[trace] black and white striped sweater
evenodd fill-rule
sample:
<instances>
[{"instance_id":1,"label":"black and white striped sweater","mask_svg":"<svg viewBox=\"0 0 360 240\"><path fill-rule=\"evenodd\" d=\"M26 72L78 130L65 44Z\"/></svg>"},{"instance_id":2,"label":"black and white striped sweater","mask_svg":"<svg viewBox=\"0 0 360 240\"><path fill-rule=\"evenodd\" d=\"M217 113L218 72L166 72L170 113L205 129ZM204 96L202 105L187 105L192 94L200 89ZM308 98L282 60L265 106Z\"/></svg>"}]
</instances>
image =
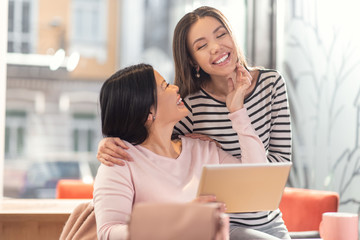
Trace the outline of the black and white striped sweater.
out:
<instances>
[{"instance_id":1,"label":"black and white striped sweater","mask_svg":"<svg viewBox=\"0 0 360 240\"><path fill-rule=\"evenodd\" d=\"M258 70L260 71L255 88L251 94L245 100L245 105L255 131L263 142L269 162L286 162L291 161L291 135L290 114L287 97L285 82L281 75L277 71L271 70ZM232 124L228 116L229 112L225 103L217 100L212 97L203 90L198 91L200 92L185 97L183 101L189 110L189 115L176 124L174 132L182 135L188 133L199 133L209 136L221 144L223 150L227 151L235 157L241 158L241 150L238 141L237 133L232 128ZM280 210L270 212L261 212L251 213L231 214L231 222L240 224L244 226L256 228L269 224L280 215Z\"/></svg>"}]
</instances>

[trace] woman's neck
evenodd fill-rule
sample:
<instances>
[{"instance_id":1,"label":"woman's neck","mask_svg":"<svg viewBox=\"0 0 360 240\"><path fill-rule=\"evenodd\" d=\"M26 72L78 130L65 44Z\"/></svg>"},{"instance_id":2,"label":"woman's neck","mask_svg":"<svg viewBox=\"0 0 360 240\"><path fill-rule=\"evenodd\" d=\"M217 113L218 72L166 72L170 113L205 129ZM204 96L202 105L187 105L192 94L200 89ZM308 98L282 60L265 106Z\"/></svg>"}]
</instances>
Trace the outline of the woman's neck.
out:
<instances>
[{"instance_id":1,"label":"woman's neck","mask_svg":"<svg viewBox=\"0 0 360 240\"><path fill-rule=\"evenodd\" d=\"M172 141L171 138L173 128L167 127L169 128L165 127L159 128L161 127L152 126L149 130L149 134L148 138L140 145L155 153L161 156L163 156L176 159L180 154L181 152L181 141Z\"/></svg>"},{"instance_id":2,"label":"woman's neck","mask_svg":"<svg viewBox=\"0 0 360 240\"><path fill-rule=\"evenodd\" d=\"M211 80L206 82L205 83L203 87L204 90L217 100L225 102L226 101L226 97L228 94L228 84L227 82L229 78L235 78L236 76L235 71L234 73L228 76L211 76Z\"/></svg>"},{"instance_id":3,"label":"woman's neck","mask_svg":"<svg viewBox=\"0 0 360 240\"><path fill-rule=\"evenodd\" d=\"M228 94L228 85L227 80L230 78L235 78L236 76L235 71L234 73L229 75L230 76L224 76L220 77L220 76L213 77L212 76L210 81L205 82L202 88L209 94L214 98L220 101L225 102L226 102L226 97ZM250 73L252 77L251 86L247 89L245 97L246 98L250 95L254 88L255 88L259 72L258 70L250 70Z\"/></svg>"}]
</instances>

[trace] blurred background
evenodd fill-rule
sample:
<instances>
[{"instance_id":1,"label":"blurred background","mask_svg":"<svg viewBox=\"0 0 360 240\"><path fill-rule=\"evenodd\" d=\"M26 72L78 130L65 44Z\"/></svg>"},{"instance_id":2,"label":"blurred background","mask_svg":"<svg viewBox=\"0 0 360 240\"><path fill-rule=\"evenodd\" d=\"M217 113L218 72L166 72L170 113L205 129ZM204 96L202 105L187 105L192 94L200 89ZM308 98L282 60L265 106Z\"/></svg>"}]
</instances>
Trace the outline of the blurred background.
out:
<instances>
[{"instance_id":1,"label":"blurred background","mask_svg":"<svg viewBox=\"0 0 360 240\"><path fill-rule=\"evenodd\" d=\"M356 0L232 0L17 0L8 0L8 22L6 32L0 32L1 41L7 41L7 51L0 55L5 66L0 66L0 72L7 73L4 80L0 78L1 86L5 93L0 98L0 110L4 115L0 123L0 137L4 138L0 159L3 165L2 176L3 196L15 198L54 198L56 182L62 178L74 178L89 182L93 181L99 163L96 159L97 145L101 137L98 95L103 81L120 68L140 62L151 63L168 81L173 82L174 72L171 47L173 31L178 20L186 13L202 5L208 5L220 9L230 21L239 45L243 50L250 64L279 70L286 80L292 118L293 142L293 168L288 182L288 186L337 191L340 195L340 211L360 213L360 76L360 33L358 29L360 3ZM3 8L0 15L7 14Z\"/></svg>"}]
</instances>

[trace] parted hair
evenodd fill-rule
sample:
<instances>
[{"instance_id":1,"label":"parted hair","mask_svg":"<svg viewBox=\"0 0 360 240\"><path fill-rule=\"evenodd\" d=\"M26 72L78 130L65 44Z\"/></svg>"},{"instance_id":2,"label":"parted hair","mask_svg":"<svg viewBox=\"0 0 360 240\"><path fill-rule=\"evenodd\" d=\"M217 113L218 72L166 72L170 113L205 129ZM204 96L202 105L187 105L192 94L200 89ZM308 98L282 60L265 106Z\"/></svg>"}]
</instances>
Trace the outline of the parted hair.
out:
<instances>
[{"instance_id":1,"label":"parted hair","mask_svg":"<svg viewBox=\"0 0 360 240\"><path fill-rule=\"evenodd\" d=\"M153 67L147 64L139 64L124 68L118 71L105 81L100 91L100 103L101 115L102 133L104 137L118 137L135 145L140 144L146 140L148 136L148 131L145 125L152 106L156 109L157 101L157 90Z\"/></svg>"},{"instance_id":2,"label":"parted hair","mask_svg":"<svg viewBox=\"0 0 360 240\"><path fill-rule=\"evenodd\" d=\"M201 86L207 81L210 81L210 76L200 68L200 78L195 77L196 71L193 59L187 45L187 39L190 27L200 19L206 17L206 16L215 18L221 23L231 36L237 49L237 52L240 63L246 68L248 67L245 57L238 47L227 19L220 11L214 8L206 6L202 6L184 15L175 27L173 38L173 56L175 67L175 79L174 83L179 87L180 94L183 98L200 90Z\"/></svg>"}]
</instances>

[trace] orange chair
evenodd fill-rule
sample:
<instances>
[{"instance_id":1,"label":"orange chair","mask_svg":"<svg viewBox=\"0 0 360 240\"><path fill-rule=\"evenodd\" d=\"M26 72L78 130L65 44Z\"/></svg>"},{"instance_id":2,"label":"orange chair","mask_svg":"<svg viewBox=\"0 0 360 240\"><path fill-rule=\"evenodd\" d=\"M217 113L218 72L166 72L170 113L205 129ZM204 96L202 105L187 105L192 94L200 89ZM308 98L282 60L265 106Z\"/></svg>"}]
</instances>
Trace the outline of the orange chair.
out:
<instances>
[{"instance_id":1,"label":"orange chair","mask_svg":"<svg viewBox=\"0 0 360 240\"><path fill-rule=\"evenodd\" d=\"M317 231L319 231L319 225L322 219L322 214L325 212L337 212L339 203L339 197L338 193L330 191L319 190L315 190L296 188L292 188L286 187L283 194L279 207L282 212L285 224L290 232Z\"/></svg>"},{"instance_id":2,"label":"orange chair","mask_svg":"<svg viewBox=\"0 0 360 240\"><path fill-rule=\"evenodd\" d=\"M62 179L58 181L56 188L56 198L61 199L92 199L93 197L93 183L85 183L81 180L73 179Z\"/></svg>"}]
</instances>

